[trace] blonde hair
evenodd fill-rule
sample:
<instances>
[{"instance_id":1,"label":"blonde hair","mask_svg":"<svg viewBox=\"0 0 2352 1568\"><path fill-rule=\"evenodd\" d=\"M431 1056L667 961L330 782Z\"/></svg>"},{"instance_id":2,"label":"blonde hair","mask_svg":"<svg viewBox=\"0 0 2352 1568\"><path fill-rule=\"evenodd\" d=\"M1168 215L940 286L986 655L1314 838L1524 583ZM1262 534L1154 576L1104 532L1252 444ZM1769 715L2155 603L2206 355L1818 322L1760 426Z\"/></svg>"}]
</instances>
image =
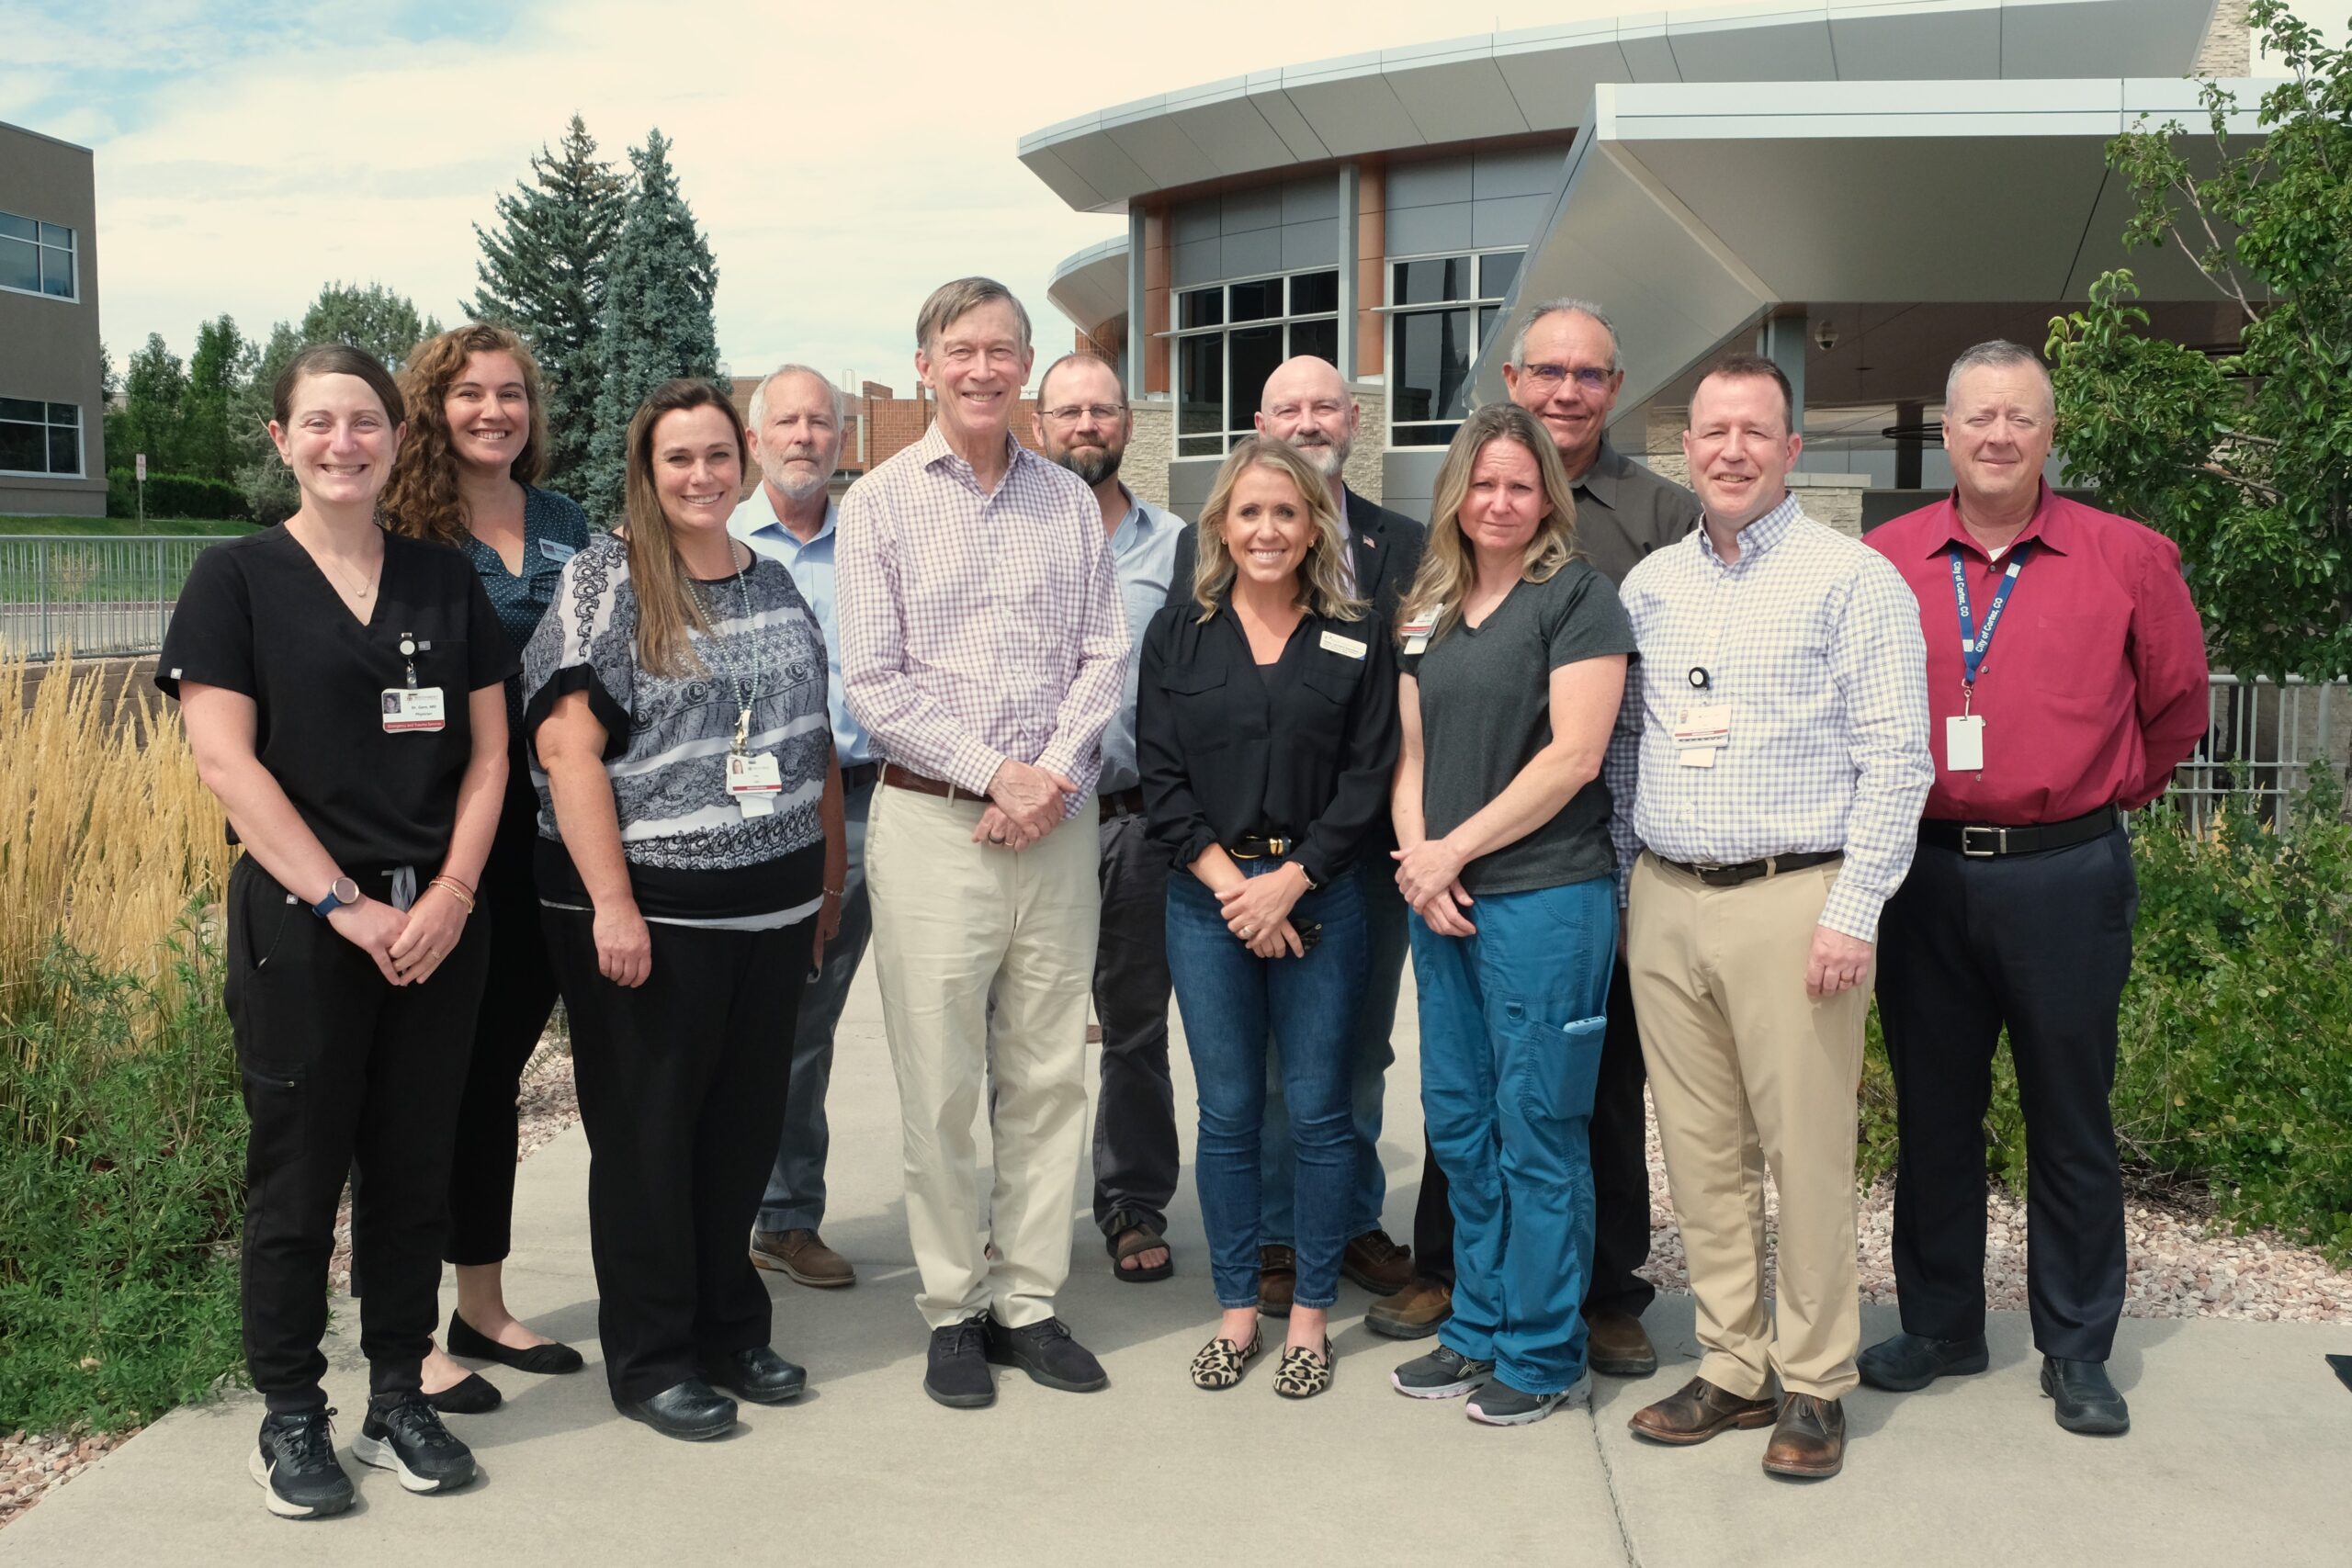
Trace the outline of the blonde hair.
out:
<instances>
[{"instance_id":1,"label":"blonde hair","mask_svg":"<svg viewBox=\"0 0 2352 1568\"><path fill-rule=\"evenodd\" d=\"M680 377L662 383L650 394L632 418L627 435L624 545L637 606L635 649L639 667L656 673L681 677L706 671L689 639L691 629L710 630L710 622L692 587L653 481L653 440L655 426L667 413L707 407L722 410L734 434L739 467L749 462L744 429L729 396L708 381Z\"/></svg>"},{"instance_id":2,"label":"blonde hair","mask_svg":"<svg viewBox=\"0 0 2352 1568\"><path fill-rule=\"evenodd\" d=\"M1203 608L1202 621L1211 618L1232 586L1238 570L1224 537L1224 525L1239 477L1253 467L1270 469L1292 480L1315 524L1315 533L1298 573L1297 604L1327 618L1353 621L1363 616L1365 603L1349 592L1342 554L1347 547L1325 477L1292 445L1272 437L1250 435L1237 444L1218 473L1198 522L1193 596Z\"/></svg>"},{"instance_id":3,"label":"blonde hair","mask_svg":"<svg viewBox=\"0 0 2352 1568\"><path fill-rule=\"evenodd\" d=\"M1397 626L1431 619L1430 641L1442 639L1462 618L1462 605L1476 583L1476 558L1460 527L1459 512L1467 494L1472 470L1484 446L1496 440L1508 440L1526 449L1536 461L1549 508L1525 549L1520 581L1539 584L1555 575L1576 554L1574 495L1554 442L1534 416L1512 402L1481 406L1464 420L1448 449L1434 485L1433 510L1418 573L1400 606Z\"/></svg>"}]
</instances>

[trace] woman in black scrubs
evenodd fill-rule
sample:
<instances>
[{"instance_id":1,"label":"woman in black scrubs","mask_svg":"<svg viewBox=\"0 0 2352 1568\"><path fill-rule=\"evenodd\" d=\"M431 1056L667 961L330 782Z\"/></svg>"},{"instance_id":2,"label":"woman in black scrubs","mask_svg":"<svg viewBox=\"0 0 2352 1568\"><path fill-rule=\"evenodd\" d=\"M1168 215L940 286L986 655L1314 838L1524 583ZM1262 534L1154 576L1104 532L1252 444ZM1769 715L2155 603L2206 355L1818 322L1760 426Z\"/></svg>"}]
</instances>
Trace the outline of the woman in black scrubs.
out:
<instances>
[{"instance_id":1,"label":"woman in black scrubs","mask_svg":"<svg viewBox=\"0 0 2352 1568\"><path fill-rule=\"evenodd\" d=\"M475 897L489 932L490 976L477 1016L458 1115L445 1258L454 1266L458 1298L447 1328L447 1349L429 1353L423 1372L427 1397L445 1414L477 1414L500 1404L499 1389L451 1357L492 1360L530 1373L571 1373L583 1365L580 1353L523 1325L509 1311L503 1293L503 1263L510 1250L521 1074L543 1035L558 995L532 882L537 807L522 749L519 678L507 682L508 772L499 829ZM400 377L410 423L382 502L387 528L394 534L456 547L472 564L518 658L551 602L562 564L589 541L588 519L575 502L537 485L545 473L549 447L539 368L518 336L504 327L472 323L439 334L415 349Z\"/></svg>"},{"instance_id":2,"label":"woman in black scrubs","mask_svg":"<svg viewBox=\"0 0 2352 1568\"><path fill-rule=\"evenodd\" d=\"M273 1513L297 1518L341 1512L354 1493L334 1453L321 1351L335 1213L346 1175L355 1172L354 1256L369 1284L360 1313L371 1394L354 1457L394 1472L408 1491L436 1492L470 1481L475 1463L423 1395L419 1371L434 1328L457 1101L489 951L468 909L495 829L506 768L503 682L515 660L473 572L455 552L385 535L374 513L401 436L403 400L390 376L366 352L333 344L303 351L276 382L270 434L300 487L302 506L283 526L207 549L182 589L158 664L157 685L178 699L199 772L246 852L232 869L227 906L227 995L250 1122L243 1256L243 1337L251 1379L268 1404L250 1469Z\"/></svg>"}]
</instances>

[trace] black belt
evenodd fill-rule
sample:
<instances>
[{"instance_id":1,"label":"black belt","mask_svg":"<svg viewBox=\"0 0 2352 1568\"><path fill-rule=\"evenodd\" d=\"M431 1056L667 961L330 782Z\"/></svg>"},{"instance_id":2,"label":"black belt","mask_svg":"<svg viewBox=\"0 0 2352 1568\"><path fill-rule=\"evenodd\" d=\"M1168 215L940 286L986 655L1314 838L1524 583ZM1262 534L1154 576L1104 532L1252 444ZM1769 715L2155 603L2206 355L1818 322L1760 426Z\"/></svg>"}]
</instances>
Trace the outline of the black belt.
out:
<instances>
[{"instance_id":1,"label":"black belt","mask_svg":"<svg viewBox=\"0 0 2352 1568\"><path fill-rule=\"evenodd\" d=\"M1729 887L1777 874L1791 873L1827 863L1841 858L1841 852L1787 853L1730 865L1702 865L1673 861L1659 857L1664 863L1687 874L1712 886Z\"/></svg>"},{"instance_id":2,"label":"black belt","mask_svg":"<svg viewBox=\"0 0 2352 1568\"><path fill-rule=\"evenodd\" d=\"M1122 790L1102 793L1099 797L1102 815L1106 817L1131 817L1141 818L1147 816L1144 799L1140 786Z\"/></svg>"},{"instance_id":3,"label":"black belt","mask_svg":"<svg viewBox=\"0 0 2352 1568\"><path fill-rule=\"evenodd\" d=\"M1231 844L1225 846L1229 856L1240 860L1255 860L1286 855L1297 847L1297 840L1290 838L1246 834L1240 836Z\"/></svg>"},{"instance_id":4,"label":"black belt","mask_svg":"<svg viewBox=\"0 0 2352 1568\"><path fill-rule=\"evenodd\" d=\"M2118 808L2110 805L2075 818L2052 823L2015 826L1965 823L1938 819L1922 820L1917 833L1920 844L1955 851L1969 858L1987 858L2064 848L2102 837L2119 825Z\"/></svg>"},{"instance_id":5,"label":"black belt","mask_svg":"<svg viewBox=\"0 0 2352 1568\"><path fill-rule=\"evenodd\" d=\"M845 765L842 769L842 786L845 793L855 791L872 784L878 779L881 765L873 761L867 763Z\"/></svg>"}]
</instances>

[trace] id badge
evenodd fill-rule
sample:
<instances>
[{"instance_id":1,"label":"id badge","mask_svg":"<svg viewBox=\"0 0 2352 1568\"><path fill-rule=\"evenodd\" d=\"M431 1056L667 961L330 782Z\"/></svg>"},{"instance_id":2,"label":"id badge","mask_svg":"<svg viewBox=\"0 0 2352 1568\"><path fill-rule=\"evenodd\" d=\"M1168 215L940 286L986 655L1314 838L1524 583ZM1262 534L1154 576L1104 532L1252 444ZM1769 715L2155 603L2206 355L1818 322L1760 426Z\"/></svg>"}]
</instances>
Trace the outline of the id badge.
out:
<instances>
[{"instance_id":1,"label":"id badge","mask_svg":"<svg viewBox=\"0 0 2352 1568\"><path fill-rule=\"evenodd\" d=\"M775 755L764 753L750 754L730 751L726 763L726 789L746 818L772 815L775 810L775 797L781 793L780 767Z\"/></svg>"},{"instance_id":2,"label":"id badge","mask_svg":"<svg viewBox=\"0 0 2352 1568\"><path fill-rule=\"evenodd\" d=\"M1729 705L1710 705L1684 708L1673 732L1678 747L1685 751L1697 749L1712 751L1727 745L1730 713ZM1706 767L1713 762L1687 764Z\"/></svg>"},{"instance_id":3,"label":"id badge","mask_svg":"<svg viewBox=\"0 0 2352 1568\"><path fill-rule=\"evenodd\" d=\"M1981 772L1984 767L1984 721L1983 716L1966 715L1948 717L1946 723L1947 769L1952 772Z\"/></svg>"},{"instance_id":4,"label":"id badge","mask_svg":"<svg viewBox=\"0 0 2352 1568\"><path fill-rule=\"evenodd\" d=\"M1418 656L1425 653L1436 622L1443 608L1440 606L1427 616L1406 621L1398 628L1403 640L1402 652L1408 657Z\"/></svg>"},{"instance_id":5,"label":"id badge","mask_svg":"<svg viewBox=\"0 0 2352 1568\"><path fill-rule=\"evenodd\" d=\"M435 732L446 729L446 712L443 689L436 687L389 688L381 693L381 724L385 733Z\"/></svg>"}]
</instances>

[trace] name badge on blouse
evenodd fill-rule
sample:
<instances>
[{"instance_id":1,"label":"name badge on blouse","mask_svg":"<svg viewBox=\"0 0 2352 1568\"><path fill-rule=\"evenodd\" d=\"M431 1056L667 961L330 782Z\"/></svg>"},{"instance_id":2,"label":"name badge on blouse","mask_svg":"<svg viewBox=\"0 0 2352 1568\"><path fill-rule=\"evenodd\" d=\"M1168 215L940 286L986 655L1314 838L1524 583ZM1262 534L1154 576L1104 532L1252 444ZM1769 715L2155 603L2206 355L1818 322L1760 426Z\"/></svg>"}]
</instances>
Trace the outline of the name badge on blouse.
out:
<instances>
[{"instance_id":1,"label":"name badge on blouse","mask_svg":"<svg viewBox=\"0 0 2352 1568\"><path fill-rule=\"evenodd\" d=\"M385 688L381 694L381 725L385 733L435 732L446 729L446 705L441 687Z\"/></svg>"},{"instance_id":2,"label":"name badge on blouse","mask_svg":"<svg viewBox=\"0 0 2352 1568\"><path fill-rule=\"evenodd\" d=\"M1365 659L1369 646L1363 640L1348 637L1328 628L1320 634L1319 648L1359 660Z\"/></svg>"},{"instance_id":3,"label":"name badge on blouse","mask_svg":"<svg viewBox=\"0 0 2352 1568\"><path fill-rule=\"evenodd\" d=\"M1727 742L1731 711L1727 704L1685 707L1672 730L1678 750L1678 764L1685 767L1712 768Z\"/></svg>"},{"instance_id":4,"label":"name badge on blouse","mask_svg":"<svg viewBox=\"0 0 2352 1568\"><path fill-rule=\"evenodd\" d=\"M577 552L574 547L551 539L541 539L539 547L543 557L560 564L569 559Z\"/></svg>"},{"instance_id":5,"label":"name badge on blouse","mask_svg":"<svg viewBox=\"0 0 2352 1568\"><path fill-rule=\"evenodd\" d=\"M775 798L782 791L779 762L773 754L729 752L726 764L726 789L746 819L774 814Z\"/></svg>"}]
</instances>

